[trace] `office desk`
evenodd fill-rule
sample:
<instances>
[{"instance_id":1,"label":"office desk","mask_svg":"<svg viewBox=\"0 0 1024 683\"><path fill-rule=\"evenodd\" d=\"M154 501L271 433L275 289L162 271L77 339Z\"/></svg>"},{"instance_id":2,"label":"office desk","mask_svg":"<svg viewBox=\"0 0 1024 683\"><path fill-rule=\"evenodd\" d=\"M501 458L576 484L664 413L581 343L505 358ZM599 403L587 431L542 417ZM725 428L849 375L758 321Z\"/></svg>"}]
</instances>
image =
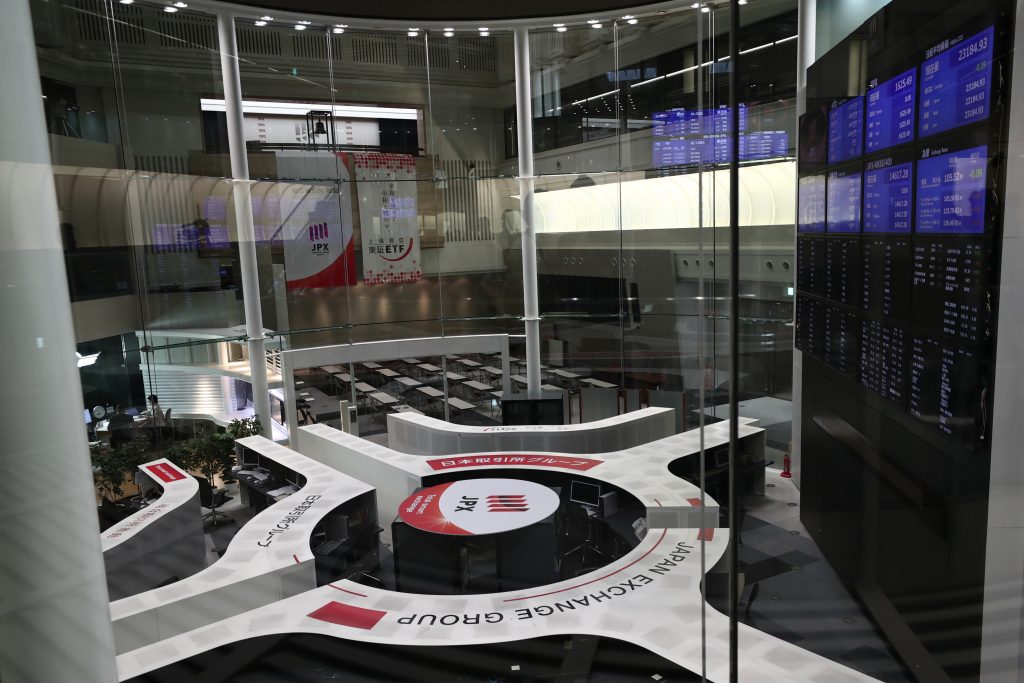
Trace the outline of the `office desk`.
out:
<instances>
[{"instance_id":1,"label":"office desk","mask_svg":"<svg viewBox=\"0 0 1024 683\"><path fill-rule=\"evenodd\" d=\"M467 379L465 376L449 371L446 374L448 381L455 382L461 382Z\"/></svg>"},{"instance_id":2,"label":"office desk","mask_svg":"<svg viewBox=\"0 0 1024 683\"><path fill-rule=\"evenodd\" d=\"M415 358L403 358L402 361L407 364L415 366L422 364L420 360Z\"/></svg>"},{"instance_id":3,"label":"office desk","mask_svg":"<svg viewBox=\"0 0 1024 683\"><path fill-rule=\"evenodd\" d=\"M578 379L581 375L565 370L559 369L550 370L552 374L565 379Z\"/></svg>"},{"instance_id":4,"label":"office desk","mask_svg":"<svg viewBox=\"0 0 1024 683\"><path fill-rule=\"evenodd\" d=\"M489 374L494 377L500 377L503 373L502 369L489 366L481 366L479 369Z\"/></svg>"},{"instance_id":5,"label":"office desk","mask_svg":"<svg viewBox=\"0 0 1024 683\"><path fill-rule=\"evenodd\" d=\"M348 384L352 382L352 377L349 373L345 372L340 372L335 374L334 373L334 377L343 383Z\"/></svg>"},{"instance_id":6,"label":"office desk","mask_svg":"<svg viewBox=\"0 0 1024 683\"><path fill-rule=\"evenodd\" d=\"M412 388L416 387L421 386L422 383L412 378L403 376L400 376L395 378L397 382L407 387Z\"/></svg>"},{"instance_id":7,"label":"office desk","mask_svg":"<svg viewBox=\"0 0 1024 683\"><path fill-rule=\"evenodd\" d=\"M593 387L598 388L617 388L617 385L603 381L591 378L581 379L582 384L583 383L589 384Z\"/></svg>"},{"instance_id":8,"label":"office desk","mask_svg":"<svg viewBox=\"0 0 1024 683\"><path fill-rule=\"evenodd\" d=\"M376 392L369 394L370 399L381 405L383 407L400 402L397 398L385 392Z\"/></svg>"},{"instance_id":9,"label":"office desk","mask_svg":"<svg viewBox=\"0 0 1024 683\"><path fill-rule=\"evenodd\" d=\"M525 386L528 384L527 378L521 375L511 375L510 378L512 381Z\"/></svg>"},{"instance_id":10,"label":"office desk","mask_svg":"<svg viewBox=\"0 0 1024 683\"><path fill-rule=\"evenodd\" d=\"M431 398L438 398L444 396L444 392L435 388L427 386L423 386L416 389L418 392L422 393Z\"/></svg>"},{"instance_id":11,"label":"office desk","mask_svg":"<svg viewBox=\"0 0 1024 683\"><path fill-rule=\"evenodd\" d=\"M458 359L456 362L467 367L472 368L477 368L482 366L482 363L469 359Z\"/></svg>"},{"instance_id":12,"label":"office desk","mask_svg":"<svg viewBox=\"0 0 1024 683\"><path fill-rule=\"evenodd\" d=\"M463 386L470 387L470 388L480 392L488 392L492 390L493 386L477 381L470 380L463 383Z\"/></svg>"},{"instance_id":13,"label":"office desk","mask_svg":"<svg viewBox=\"0 0 1024 683\"><path fill-rule=\"evenodd\" d=\"M422 414L419 410L407 404L395 404L390 407L391 412L398 414L404 413L413 414Z\"/></svg>"},{"instance_id":14,"label":"office desk","mask_svg":"<svg viewBox=\"0 0 1024 683\"><path fill-rule=\"evenodd\" d=\"M387 368L382 368L375 371L380 375L387 379L392 379L400 376L401 375L397 372Z\"/></svg>"},{"instance_id":15,"label":"office desk","mask_svg":"<svg viewBox=\"0 0 1024 683\"><path fill-rule=\"evenodd\" d=\"M430 373L436 373L441 372L441 368L435 365L427 363L421 363L418 367L424 371Z\"/></svg>"},{"instance_id":16,"label":"office desk","mask_svg":"<svg viewBox=\"0 0 1024 683\"><path fill-rule=\"evenodd\" d=\"M447 400L449 405L459 410L473 410L477 407L473 404L458 398L452 397Z\"/></svg>"},{"instance_id":17,"label":"office desk","mask_svg":"<svg viewBox=\"0 0 1024 683\"><path fill-rule=\"evenodd\" d=\"M184 578L204 569L206 551L203 533L198 481L165 458L139 465L139 470L162 490L161 495L102 533L101 540L109 595L115 600L155 588L174 577Z\"/></svg>"},{"instance_id":18,"label":"office desk","mask_svg":"<svg viewBox=\"0 0 1024 683\"><path fill-rule=\"evenodd\" d=\"M334 365L328 365L326 366L321 366L320 369L328 374L332 375L336 375L344 371L341 367Z\"/></svg>"},{"instance_id":19,"label":"office desk","mask_svg":"<svg viewBox=\"0 0 1024 683\"><path fill-rule=\"evenodd\" d=\"M365 393L371 393L377 390L374 386L364 382L355 382L355 387L358 392Z\"/></svg>"},{"instance_id":20,"label":"office desk","mask_svg":"<svg viewBox=\"0 0 1024 683\"><path fill-rule=\"evenodd\" d=\"M379 370L382 366L376 362L369 361L361 364L368 369L373 370Z\"/></svg>"}]
</instances>

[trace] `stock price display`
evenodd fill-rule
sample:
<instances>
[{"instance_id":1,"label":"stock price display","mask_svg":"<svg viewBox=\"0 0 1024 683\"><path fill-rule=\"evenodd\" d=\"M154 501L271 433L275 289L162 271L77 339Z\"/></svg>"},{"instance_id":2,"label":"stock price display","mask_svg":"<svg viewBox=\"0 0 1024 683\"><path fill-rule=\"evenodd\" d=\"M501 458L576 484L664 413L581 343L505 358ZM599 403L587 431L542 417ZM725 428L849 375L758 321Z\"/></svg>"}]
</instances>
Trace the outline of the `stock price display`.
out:
<instances>
[{"instance_id":1,"label":"stock price display","mask_svg":"<svg viewBox=\"0 0 1024 683\"><path fill-rule=\"evenodd\" d=\"M920 240L914 244L912 284L913 322L937 334L944 334L969 344L977 343L984 338L983 324L987 317L986 290L984 286L984 244L960 240Z\"/></svg>"},{"instance_id":2,"label":"stock price display","mask_svg":"<svg viewBox=\"0 0 1024 683\"><path fill-rule=\"evenodd\" d=\"M819 295L823 295L825 291L825 246L823 238L803 236L797 240L797 288L801 291Z\"/></svg>"},{"instance_id":3,"label":"stock price display","mask_svg":"<svg viewBox=\"0 0 1024 683\"><path fill-rule=\"evenodd\" d=\"M799 178L798 190L798 232L824 232L826 220L825 210L826 190L826 179L824 175L812 175Z\"/></svg>"},{"instance_id":4,"label":"stock price display","mask_svg":"<svg viewBox=\"0 0 1024 683\"><path fill-rule=\"evenodd\" d=\"M863 148L862 128L863 124L863 97L858 96L840 103L834 104L829 113L828 136L828 163L832 164L854 158L862 154Z\"/></svg>"},{"instance_id":5,"label":"stock price display","mask_svg":"<svg viewBox=\"0 0 1024 683\"><path fill-rule=\"evenodd\" d=\"M911 226L911 202L913 185L912 162L894 164L893 159L889 158L868 162L864 177L864 201L863 228L864 232L879 233L909 233Z\"/></svg>"},{"instance_id":6,"label":"stock price display","mask_svg":"<svg viewBox=\"0 0 1024 683\"><path fill-rule=\"evenodd\" d=\"M905 404L906 367L905 350L905 333L902 328L871 319L864 319L861 323L860 356L859 380L861 384L884 397L902 406Z\"/></svg>"},{"instance_id":7,"label":"stock price display","mask_svg":"<svg viewBox=\"0 0 1024 683\"><path fill-rule=\"evenodd\" d=\"M973 350L933 338L915 335L911 342L911 367L908 409L911 414L959 443L969 447L975 445L983 432L984 398L980 382L980 369L977 356Z\"/></svg>"},{"instance_id":8,"label":"stock price display","mask_svg":"<svg viewBox=\"0 0 1024 683\"><path fill-rule=\"evenodd\" d=\"M825 240L824 279L824 296L837 302L853 306L860 306L862 290L861 281L861 254L859 237L851 238L831 238Z\"/></svg>"},{"instance_id":9,"label":"stock price display","mask_svg":"<svg viewBox=\"0 0 1024 683\"><path fill-rule=\"evenodd\" d=\"M994 51L994 28L990 27L981 32L961 40L947 40L931 48L926 55L927 59L921 66L921 102L919 118L919 133L922 137L987 118L990 112L991 100L992 62Z\"/></svg>"},{"instance_id":10,"label":"stock price display","mask_svg":"<svg viewBox=\"0 0 1024 683\"><path fill-rule=\"evenodd\" d=\"M987 156L987 148L985 145L956 151L924 149L917 165L916 231L920 234L979 234L984 232Z\"/></svg>"},{"instance_id":11,"label":"stock price display","mask_svg":"<svg viewBox=\"0 0 1024 683\"><path fill-rule=\"evenodd\" d=\"M913 68L879 85L874 81L870 85L867 94L866 139L865 145L868 152L878 151L899 144L910 142L913 138L916 68Z\"/></svg>"},{"instance_id":12,"label":"stock price display","mask_svg":"<svg viewBox=\"0 0 1024 683\"><path fill-rule=\"evenodd\" d=\"M837 170L829 172L827 181L826 230L831 233L854 232L860 232L861 204L861 173L852 171Z\"/></svg>"}]
</instances>

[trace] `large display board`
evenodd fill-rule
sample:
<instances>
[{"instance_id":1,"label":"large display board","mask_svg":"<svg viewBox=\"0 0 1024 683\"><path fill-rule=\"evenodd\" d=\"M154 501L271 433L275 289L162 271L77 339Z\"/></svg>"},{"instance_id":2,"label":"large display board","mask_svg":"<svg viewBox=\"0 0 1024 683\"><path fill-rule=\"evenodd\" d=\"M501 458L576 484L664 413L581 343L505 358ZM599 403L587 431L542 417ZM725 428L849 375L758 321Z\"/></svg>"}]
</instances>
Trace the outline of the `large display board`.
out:
<instances>
[{"instance_id":1,"label":"large display board","mask_svg":"<svg viewBox=\"0 0 1024 683\"><path fill-rule=\"evenodd\" d=\"M795 343L802 353L798 392L800 400L801 519L841 579L858 591L897 651L911 632L942 671L924 675L929 680L977 680L979 676L991 421L998 308L1002 197L1015 190L1004 176L1014 4L1006 0L894 0L813 64L807 71L806 113L800 118ZM933 636L942 626L931 623L954 594L968 596L958 603L957 648L942 647ZM900 652L911 661L927 661L920 652Z\"/></svg>"}]
</instances>

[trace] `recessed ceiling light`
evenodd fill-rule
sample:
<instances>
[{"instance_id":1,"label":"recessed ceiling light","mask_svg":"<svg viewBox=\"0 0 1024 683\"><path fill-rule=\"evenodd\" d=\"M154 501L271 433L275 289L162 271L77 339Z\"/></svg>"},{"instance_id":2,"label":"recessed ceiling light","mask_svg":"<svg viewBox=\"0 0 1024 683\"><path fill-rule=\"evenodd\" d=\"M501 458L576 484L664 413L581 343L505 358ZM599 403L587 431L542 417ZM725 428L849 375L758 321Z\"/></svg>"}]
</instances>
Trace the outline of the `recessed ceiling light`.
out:
<instances>
[{"instance_id":1,"label":"recessed ceiling light","mask_svg":"<svg viewBox=\"0 0 1024 683\"><path fill-rule=\"evenodd\" d=\"M592 28L596 29L600 29L604 27L603 26L601 23L595 23L591 24Z\"/></svg>"},{"instance_id":2,"label":"recessed ceiling light","mask_svg":"<svg viewBox=\"0 0 1024 683\"><path fill-rule=\"evenodd\" d=\"M700 4L699 2L693 2L690 7L693 9L699 9L701 5Z\"/></svg>"},{"instance_id":3,"label":"recessed ceiling light","mask_svg":"<svg viewBox=\"0 0 1024 683\"><path fill-rule=\"evenodd\" d=\"M408 37L414 37L412 38L418 37L418 32L416 31L408 31L407 34Z\"/></svg>"},{"instance_id":4,"label":"recessed ceiling light","mask_svg":"<svg viewBox=\"0 0 1024 683\"><path fill-rule=\"evenodd\" d=\"M488 30L483 30L478 34L482 37L487 37L490 35Z\"/></svg>"},{"instance_id":5,"label":"recessed ceiling light","mask_svg":"<svg viewBox=\"0 0 1024 683\"><path fill-rule=\"evenodd\" d=\"M178 8L171 6L166 6L168 7L164 7L164 12L170 13L174 13L178 11Z\"/></svg>"},{"instance_id":6,"label":"recessed ceiling light","mask_svg":"<svg viewBox=\"0 0 1024 683\"><path fill-rule=\"evenodd\" d=\"M179 0L179 1L175 2L173 6L180 8L186 8L188 7L187 3L183 2Z\"/></svg>"},{"instance_id":7,"label":"recessed ceiling light","mask_svg":"<svg viewBox=\"0 0 1024 683\"><path fill-rule=\"evenodd\" d=\"M638 20L635 18L630 18L626 20L627 24L634 25L638 23Z\"/></svg>"},{"instance_id":8,"label":"recessed ceiling light","mask_svg":"<svg viewBox=\"0 0 1024 683\"><path fill-rule=\"evenodd\" d=\"M557 28L559 27L563 27L566 25L563 23L554 23L553 26Z\"/></svg>"},{"instance_id":9,"label":"recessed ceiling light","mask_svg":"<svg viewBox=\"0 0 1024 683\"><path fill-rule=\"evenodd\" d=\"M454 28L452 27L445 27L441 30L446 31L454 31Z\"/></svg>"},{"instance_id":10,"label":"recessed ceiling light","mask_svg":"<svg viewBox=\"0 0 1024 683\"><path fill-rule=\"evenodd\" d=\"M702 6L701 8L701 12L704 13L708 13L711 11L710 7L706 6Z\"/></svg>"},{"instance_id":11,"label":"recessed ceiling light","mask_svg":"<svg viewBox=\"0 0 1024 683\"><path fill-rule=\"evenodd\" d=\"M445 36L443 37L453 37L454 35L454 31L449 30L445 30L443 35Z\"/></svg>"},{"instance_id":12,"label":"recessed ceiling light","mask_svg":"<svg viewBox=\"0 0 1024 683\"><path fill-rule=\"evenodd\" d=\"M260 17L260 20L267 21L273 21L273 17L267 16L266 15Z\"/></svg>"},{"instance_id":13,"label":"recessed ceiling light","mask_svg":"<svg viewBox=\"0 0 1024 683\"><path fill-rule=\"evenodd\" d=\"M258 27L262 27L267 25L267 22L262 20L258 20L254 22L254 25Z\"/></svg>"},{"instance_id":14,"label":"recessed ceiling light","mask_svg":"<svg viewBox=\"0 0 1024 683\"><path fill-rule=\"evenodd\" d=\"M311 25L312 21L300 20L297 23L304 25Z\"/></svg>"},{"instance_id":15,"label":"recessed ceiling light","mask_svg":"<svg viewBox=\"0 0 1024 683\"><path fill-rule=\"evenodd\" d=\"M592 20L587 20L586 24L587 23L590 24L594 24L598 23L598 20L594 19L590 19Z\"/></svg>"},{"instance_id":16,"label":"recessed ceiling light","mask_svg":"<svg viewBox=\"0 0 1024 683\"><path fill-rule=\"evenodd\" d=\"M306 29L306 25L298 24L294 26L294 30L301 31Z\"/></svg>"},{"instance_id":17,"label":"recessed ceiling light","mask_svg":"<svg viewBox=\"0 0 1024 683\"><path fill-rule=\"evenodd\" d=\"M120 0L120 4L124 4L126 5L133 4L134 0Z\"/></svg>"},{"instance_id":18,"label":"recessed ceiling light","mask_svg":"<svg viewBox=\"0 0 1024 683\"><path fill-rule=\"evenodd\" d=\"M347 28L350 26L346 24L337 24L334 26L342 28Z\"/></svg>"},{"instance_id":19,"label":"recessed ceiling light","mask_svg":"<svg viewBox=\"0 0 1024 683\"><path fill-rule=\"evenodd\" d=\"M557 33L558 32L566 32L567 30L568 29L564 26L560 26L556 28Z\"/></svg>"},{"instance_id":20,"label":"recessed ceiling light","mask_svg":"<svg viewBox=\"0 0 1024 683\"><path fill-rule=\"evenodd\" d=\"M344 33L344 28L336 26L332 30L334 34L340 34Z\"/></svg>"}]
</instances>

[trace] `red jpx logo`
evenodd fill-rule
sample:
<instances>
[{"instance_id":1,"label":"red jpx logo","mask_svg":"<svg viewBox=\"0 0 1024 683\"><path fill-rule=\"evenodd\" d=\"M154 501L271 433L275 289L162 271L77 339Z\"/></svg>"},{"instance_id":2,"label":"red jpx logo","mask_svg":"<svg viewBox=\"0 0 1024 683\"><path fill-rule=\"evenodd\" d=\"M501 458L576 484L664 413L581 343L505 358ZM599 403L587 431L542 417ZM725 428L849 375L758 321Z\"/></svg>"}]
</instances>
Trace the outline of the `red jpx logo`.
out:
<instances>
[{"instance_id":1,"label":"red jpx logo","mask_svg":"<svg viewBox=\"0 0 1024 683\"><path fill-rule=\"evenodd\" d=\"M502 495L491 495L487 497L488 512L524 512L529 510L526 495L520 495L504 494Z\"/></svg>"}]
</instances>

